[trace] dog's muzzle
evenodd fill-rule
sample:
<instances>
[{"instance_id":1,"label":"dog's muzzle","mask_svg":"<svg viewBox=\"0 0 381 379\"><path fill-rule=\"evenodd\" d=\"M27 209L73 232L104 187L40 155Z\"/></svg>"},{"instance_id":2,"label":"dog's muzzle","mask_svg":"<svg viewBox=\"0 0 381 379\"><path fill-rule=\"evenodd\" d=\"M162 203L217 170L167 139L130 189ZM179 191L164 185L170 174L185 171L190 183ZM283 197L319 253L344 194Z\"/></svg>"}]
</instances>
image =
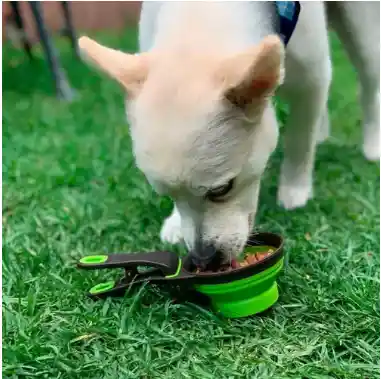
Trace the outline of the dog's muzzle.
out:
<instances>
[{"instance_id":1,"label":"dog's muzzle","mask_svg":"<svg viewBox=\"0 0 381 379\"><path fill-rule=\"evenodd\" d=\"M194 264L202 269L204 269L213 261L221 256L221 255L213 244L199 244L198 248L191 252L192 260Z\"/></svg>"},{"instance_id":2,"label":"dog's muzzle","mask_svg":"<svg viewBox=\"0 0 381 379\"><path fill-rule=\"evenodd\" d=\"M222 251L212 243L207 241L203 242L199 241L196 241L194 249L190 253L193 262L198 268L204 269L207 267L214 266L218 267L224 260L224 255ZM250 213L248 216L248 222L249 230L251 233L254 223L254 213Z\"/></svg>"}]
</instances>

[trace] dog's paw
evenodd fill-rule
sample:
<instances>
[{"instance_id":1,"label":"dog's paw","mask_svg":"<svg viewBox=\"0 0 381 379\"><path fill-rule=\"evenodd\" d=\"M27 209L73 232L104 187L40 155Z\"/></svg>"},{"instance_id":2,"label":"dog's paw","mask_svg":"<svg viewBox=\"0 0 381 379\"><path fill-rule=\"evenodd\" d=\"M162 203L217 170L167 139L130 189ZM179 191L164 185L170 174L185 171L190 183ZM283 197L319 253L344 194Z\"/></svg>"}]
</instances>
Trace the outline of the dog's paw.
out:
<instances>
[{"instance_id":1,"label":"dog's paw","mask_svg":"<svg viewBox=\"0 0 381 379\"><path fill-rule=\"evenodd\" d=\"M380 146L379 133L376 133L378 134L373 137L375 138L367 138L364 140L363 147L363 153L366 159L370 161L376 161L380 160Z\"/></svg>"},{"instance_id":2,"label":"dog's paw","mask_svg":"<svg viewBox=\"0 0 381 379\"><path fill-rule=\"evenodd\" d=\"M180 216L176 210L174 210L172 214L165 220L161 229L160 236L162 242L173 244L176 244L182 241L183 237L182 238L181 227L181 220Z\"/></svg>"},{"instance_id":3,"label":"dog's paw","mask_svg":"<svg viewBox=\"0 0 381 379\"><path fill-rule=\"evenodd\" d=\"M292 186L280 185L278 193L278 204L288 210L299 208L305 206L309 199L311 199L313 195L312 186Z\"/></svg>"}]
</instances>

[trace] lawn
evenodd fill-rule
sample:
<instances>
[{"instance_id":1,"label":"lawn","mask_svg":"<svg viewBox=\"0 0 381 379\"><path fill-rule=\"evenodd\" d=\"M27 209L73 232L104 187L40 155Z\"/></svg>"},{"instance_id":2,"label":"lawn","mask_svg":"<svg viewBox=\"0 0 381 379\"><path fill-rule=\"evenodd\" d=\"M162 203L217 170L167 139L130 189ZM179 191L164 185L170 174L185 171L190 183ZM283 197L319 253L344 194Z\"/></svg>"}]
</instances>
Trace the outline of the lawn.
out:
<instances>
[{"instance_id":1,"label":"lawn","mask_svg":"<svg viewBox=\"0 0 381 379\"><path fill-rule=\"evenodd\" d=\"M125 298L94 302L84 296L85 291L98 282L115 276L115 272L79 272L74 265L81 256L95 253L160 249L164 247L158 237L161 222L171 211L171 200L156 196L134 164L128 127L125 122L122 93L115 84L97 75L72 57L68 43L60 41L63 62L77 93L76 101L68 105L55 100L50 78L42 58L31 64L21 52L7 46L4 51L3 75L3 373L5 378L116 379L175 379L179 378L218 379L253 378L296 379L373 379L379 377L379 164L366 162L360 151L361 129L359 108L357 104L355 75L337 41L333 37L334 79L330 101L332 137L319 148L317 156L314 199L303 209L288 213L276 205L276 188L282 152L280 147L272 159L263 182L257 225L259 229L283 233L287 241L288 264L279 281L281 298L269 315L235 320L225 320L196 305L172 303L168 296L143 287ZM120 36L102 33L96 38L112 46L123 46L131 51L135 49L135 31Z\"/></svg>"}]
</instances>

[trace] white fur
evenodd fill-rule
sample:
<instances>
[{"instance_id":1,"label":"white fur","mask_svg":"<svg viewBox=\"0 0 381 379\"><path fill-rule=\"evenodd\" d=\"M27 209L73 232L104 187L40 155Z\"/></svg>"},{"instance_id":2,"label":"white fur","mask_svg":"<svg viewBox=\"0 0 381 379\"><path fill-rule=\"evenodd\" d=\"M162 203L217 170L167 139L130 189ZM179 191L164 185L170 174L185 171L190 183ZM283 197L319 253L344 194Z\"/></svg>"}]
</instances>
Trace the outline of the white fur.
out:
<instances>
[{"instance_id":1,"label":"white fur","mask_svg":"<svg viewBox=\"0 0 381 379\"><path fill-rule=\"evenodd\" d=\"M214 123L213 118L222 111L207 87L193 88L194 83L207 79L208 71L203 78L198 76L200 71L195 60L195 76L186 81L179 73L185 63L183 56L218 54L224 56L239 52L252 45L258 44L263 37L271 33L271 26L262 12L264 6L254 2L148 2L143 4L140 26L140 45L142 51L165 51L174 57L163 64L158 60L143 89L140 97L128 108L137 124L132 130L137 161L155 188L172 195L176 203L173 213L164 223L161 233L162 240L175 243L184 239L190 249L194 247L198 226L202 226L204 240L211 241L230 256L239 252L249 233L247 218L250 213L255 214L261 174L271 153L275 148L278 134L277 125L272 106L267 107L254 129L245 130L236 120L225 123ZM290 113L285 130L284 145L285 154L281 172L278 202L288 209L304 206L313 194L312 180L316 144L329 137L329 120L326 106L331 78L331 65L324 2L301 2L302 10L296 29L287 48L285 67L285 82L278 93L290 104ZM362 104L364 112L364 137L363 150L366 158L379 159L379 3L336 2L328 6L330 22L342 39L358 72L362 88ZM226 202L218 204L204 201L201 188L220 184L236 175L236 188ZM193 105L188 104L186 95L182 104L175 91L189 91L201 97L202 101L189 100ZM153 106L152 98L162 94L163 101L160 107ZM159 76L167 76L168 84L153 78ZM159 88L150 88L151 83ZM168 97L172 90L173 97Z\"/></svg>"},{"instance_id":2,"label":"white fur","mask_svg":"<svg viewBox=\"0 0 381 379\"><path fill-rule=\"evenodd\" d=\"M249 232L249 217L256 209L261 175L266 165L268 157L275 148L278 135L277 123L272 106L264 109L263 119L254 129L250 126L244 127L239 120L226 123L214 121L214 117L224 111L207 88L194 89L192 84L208 79L209 72L204 73L205 79L199 76L200 70L195 59L194 66L195 76L185 80L182 87L170 87L184 78L180 75L183 63L175 60L161 70L159 62L148 78L140 96L128 109L137 124L132 130L138 166L145 172L155 188L160 192L170 193L177 203L172 214L164 223L161 233L162 240L173 243L184 239L189 249L193 251L197 238L197 229L201 224L203 240L212 243L230 257L242 249ZM144 3L142 10L140 40L141 50L180 52L224 56L229 56L259 43L262 38L271 33L271 21L259 13L261 9L256 3L186 3L179 2L170 4ZM236 188L229 199L221 205L205 201L201 187L208 188L222 184L232 177L236 177ZM195 102L194 97L184 104L176 97L176 91L195 92L195 96L200 96L202 102ZM155 87L159 90L165 101L167 92L173 94L170 102L164 102L159 106L152 106L152 98L156 101ZM159 77L172 77L167 83L159 83L155 75L156 69Z\"/></svg>"},{"instance_id":3,"label":"white fur","mask_svg":"<svg viewBox=\"0 0 381 379\"><path fill-rule=\"evenodd\" d=\"M176 244L182 241L181 222L181 217L175 205L171 214L164 222L161 230L160 237L163 242L167 242L172 244Z\"/></svg>"},{"instance_id":4,"label":"white fur","mask_svg":"<svg viewBox=\"0 0 381 379\"><path fill-rule=\"evenodd\" d=\"M176 204L172 214L164 223L161 233L162 240L173 243L183 240L193 255L205 262L218 250L223 252L226 259L230 259L242 250L250 232L256 211L261 177L270 156L278 142L278 127L271 97L278 85L283 83L278 92L291 107L284 135L284 160L282 164L278 194L278 202L287 209L302 207L313 195L313 173L316 144L329 137L329 123L327 101L331 77L331 68L325 7L323 2L301 2L302 9L297 26L285 53L282 43L274 34L272 20L275 16L272 2L187 2L143 3L140 26L141 55L131 55L104 47L86 37L80 38L79 45L89 59L123 86L128 94L127 115L130 121L134 152L137 164L157 191L171 196ZM366 158L379 159L379 2L343 2L327 3L329 20L340 36L359 75L361 86L361 102L364 114L364 133L363 150ZM227 184L234 178L232 189L219 201L210 196L210 191Z\"/></svg>"},{"instance_id":5,"label":"white fur","mask_svg":"<svg viewBox=\"0 0 381 379\"><path fill-rule=\"evenodd\" d=\"M252 227L256 212L261 176L278 141L278 125L270 98L280 83L279 93L291 107L284 134L284 160L282 164L277 201L287 209L302 207L313 195L313 171L316 145L330 136L327 101L331 77L331 68L325 7L328 11L328 20L340 37L358 73L361 88L360 97L364 118L363 153L370 160L380 159L379 81L379 26L380 2L301 2L302 9L297 26L285 53L283 46L273 29L274 10L273 2L186 2L149 2L143 4L140 26L141 54L133 55L107 48L86 37L80 38L79 45L88 60L121 84L128 94L127 109L137 164L157 191L172 196L176 204L171 216L165 221L161 233L162 240L173 243L183 240L192 254L205 262L218 249L229 259L242 250ZM209 196L211 190L224 185L234 178L232 190L219 202Z\"/></svg>"},{"instance_id":6,"label":"white fur","mask_svg":"<svg viewBox=\"0 0 381 379\"><path fill-rule=\"evenodd\" d=\"M338 34L357 72L360 84L360 101L363 112L363 145L362 149L366 158L370 160L379 160L380 156L380 63L380 1L348 2L340 2L328 3L329 19L330 22Z\"/></svg>"}]
</instances>

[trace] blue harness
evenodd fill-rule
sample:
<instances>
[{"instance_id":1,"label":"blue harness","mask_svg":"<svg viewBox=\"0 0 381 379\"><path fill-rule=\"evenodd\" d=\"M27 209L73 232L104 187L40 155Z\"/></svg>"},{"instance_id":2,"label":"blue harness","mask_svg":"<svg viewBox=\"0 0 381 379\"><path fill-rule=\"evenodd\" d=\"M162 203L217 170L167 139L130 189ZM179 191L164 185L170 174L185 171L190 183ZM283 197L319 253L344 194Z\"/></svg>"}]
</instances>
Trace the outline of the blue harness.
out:
<instances>
[{"instance_id":1,"label":"blue harness","mask_svg":"<svg viewBox=\"0 0 381 379\"><path fill-rule=\"evenodd\" d=\"M276 6L279 17L279 28L278 32L280 36L283 40L284 44L287 45L291 37L297 23L301 7L299 1L275 1Z\"/></svg>"}]
</instances>

